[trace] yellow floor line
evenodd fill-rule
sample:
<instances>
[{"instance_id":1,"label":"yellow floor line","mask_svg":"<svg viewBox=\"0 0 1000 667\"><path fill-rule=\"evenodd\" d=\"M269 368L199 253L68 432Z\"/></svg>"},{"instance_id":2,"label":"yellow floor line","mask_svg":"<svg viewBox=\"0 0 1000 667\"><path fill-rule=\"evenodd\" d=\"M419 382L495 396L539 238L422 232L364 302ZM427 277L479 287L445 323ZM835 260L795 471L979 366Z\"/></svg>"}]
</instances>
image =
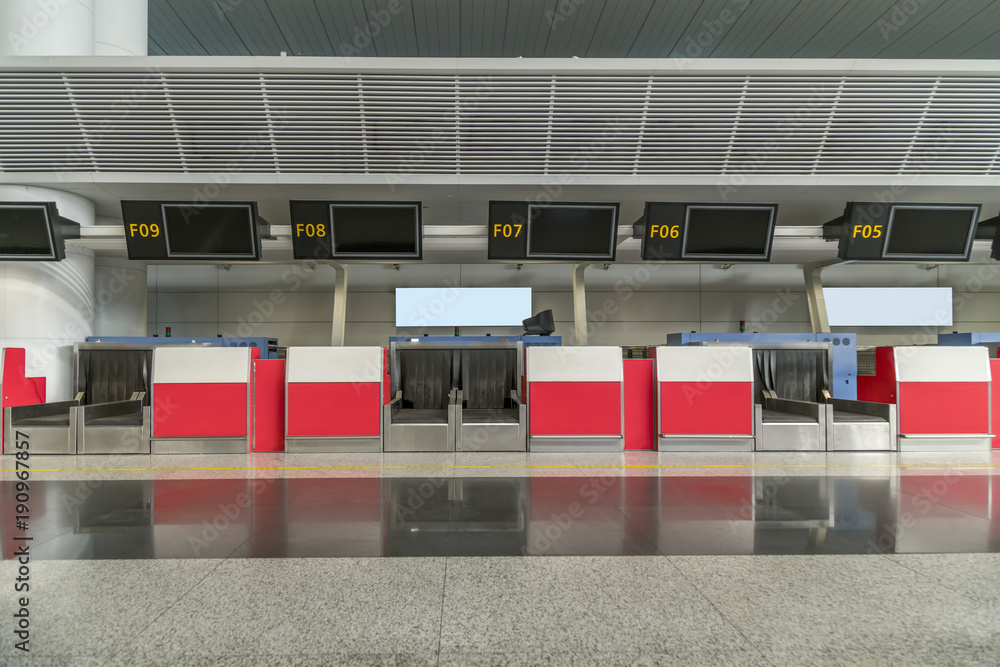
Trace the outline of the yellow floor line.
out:
<instances>
[{"instance_id":1,"label":"yellow floor line","mask_svg":"<svg viewBox=\"0 0 1000 667\"><path fill-rule=\"evenodd\" d=\"M33 468L29 469L29 473L74 472L179 472L188 471L317 470L352 470L489 469L624 469L705 469L728 468L744 469L791 468L989 468L1000 467L1000 463L959 463L953 464L921 463L903 464L776 464L772 465L726 464L678 465L641 464L603 465L453 465L339 466L259 466L233 467L164 467L142 468L63 468L55 469ZM15 468L1 468L0 472L14 472Z\"/></svg>"}]
</instances>

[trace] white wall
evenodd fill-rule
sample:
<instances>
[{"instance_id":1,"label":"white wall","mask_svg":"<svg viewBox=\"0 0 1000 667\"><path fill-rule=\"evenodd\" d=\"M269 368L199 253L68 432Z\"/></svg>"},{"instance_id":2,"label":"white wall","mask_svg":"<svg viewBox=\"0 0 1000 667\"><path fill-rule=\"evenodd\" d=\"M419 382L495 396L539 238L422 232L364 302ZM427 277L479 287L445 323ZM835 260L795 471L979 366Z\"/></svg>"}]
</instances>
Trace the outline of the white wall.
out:
<instances>
[{"instance_id":1,"label":"white wall","mask_svg":"<svg viewBox=\"0 0 1000 667\"><path fill-rule=\"evenodd\" d=\"M586 270L591 345L661 344L668 332L737 332L739 320L747 321L747 331L808 332L810 328L801 268L793 265L735 265L724 271L720 265L620 265L604 270L598 264ZM257 335L277 337L282 345L317 345L329 344L333 303L334 271L323 264L310 271L305 265L235 265L231 267L162 265L148 267L148 332L161 334L170 325L174 336ZM384 344L391 335L420 335L424 330L395 330L393 289L397 286L421 287L532 286L534 312L550 308L554 310L558 333L570 342L573 316L570 265L526 265L518 272L513 265L456 265L402 264L398 272L390 265L353 265L349 268L346 342L350 345ZM859 331L862 344L912 343L931 342L940 330L979 331L1000 330L1000 265L940 266L927 270L921 265L849 265L830 268L823 275L826 286L949 286L955 289L955 326L947 328L869 329ZM517 334L518 329L489 329L494 335ZM451 328L431 328L426 333L449 335ZM465 334L487 333L487 329L463 328Z\"/></svg>"},{"instance_id":2,"label":"white wall","mask_svg":"<svg viewBox=\"0 0 1000 667\"><path fill-rule=\"evenodd\" d=\"M147 309L148 282L145 264L118 258L97 256L95 260L94 295L95 304L94 335L131 336L145 336L149 318Z\"/></svg>"}]
</instances>

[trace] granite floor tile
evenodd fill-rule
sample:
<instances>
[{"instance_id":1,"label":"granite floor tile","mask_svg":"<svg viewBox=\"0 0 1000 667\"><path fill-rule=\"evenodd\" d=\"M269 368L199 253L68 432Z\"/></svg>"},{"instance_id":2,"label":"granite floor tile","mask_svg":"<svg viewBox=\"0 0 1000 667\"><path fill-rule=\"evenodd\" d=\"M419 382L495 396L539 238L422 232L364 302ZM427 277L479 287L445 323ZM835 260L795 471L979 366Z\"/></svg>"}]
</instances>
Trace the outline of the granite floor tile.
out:
<instances>
[{"instance_id":1,"label":"granite floor tile","mask_svg":"<svg viewBox=\"0 0 1000 667\"><path fill-rule=\"evenodd\" d=\"M130 650L127 655L119 657L123 666L127 657L129 667L180 665L187 667L245 667L249 666L272 667L329 667L333 665L351 667L432 667L438 664L437 652L360 653L342 652L314 653L306 646L299 646L297 652L276 652L265 649L252 653L241 651L212 655L196 652L173 654L168 660L143 654L141 650Z\"/></svg>"},{"instance_id":2,"label":"granite floor tile","mask_svg":"<svg viewBox=\"0 0 1000 667\"><path fill-rule=\"evenodd\" d=\"M157 659L172 664L195 655L207 657L235 654L280 654L285 656L331 654L426 654L437 650L446 560L437 558L411 559L258 559L226 561L136 639L125 653L140 662Z\"/></svg>"},{"instance_id":3,"label":"granite floor tile","mask_svg":"<svg viewBox=\"0 0 1000 667\"><path fill-rule=\"evenodd\" d=\"M751 649L721 650L709 647L694 647L689 650L675 650L668 653L645 653L633 651L603 652L599 651L589 653L571 652L523 652L515 650L503 653L442 652L439 664L443 667L639 667L716 667L720 666L743 667L769 667L770 663L757 652Z\"/></svg>"},{"instance_id":4,"label":"granite floor tile","mask_svg":"<svg viewBox=\"0 0 1000 667\"><path fill-rule=\"evenodd\" d=\"M754 649L664 557L606 558L567 557L554 559L493 558L489 559L449 558L441 634L441 654L498 654L512 652L516 655L621 653L692 655L698 653L741 654Z\"/></svg>"},{"instance_id":5,"label":"granite floor tile","mask_svg":"<svg viewBox=\"0 0 1000 667\"><path fill-rule=\"evenodd\" d=\"M913 571L926 578L995 610L1000 618L1000 553L977 554L893 554L885 557Z\"/></svg>"},{"instance_id":6,"label":"granite floor tile","mask_svg":"<svg viewBox=\"0 0 1000 667\"><path fill-rule=\"evenodd\" d=\"M106 560L74 562L35 561L31 563L29 602L31 625L30 655L34 660L56 665L64 659L69 664L101 664L86 661L111 656L133 637L137 635L219 565L219 561L162 560L153 561ZM0 663L15 660L20 653L14 649L11 642L5 640L0 647ZM3 618L11 618L15 598L4 595Z\"/></svg>"},{"instance_id":7,"label":"granite floor tile","mask_svg":"<svg viewBox=\"0 0 1000 667\"><path fill-rule=\"evenodd\" d=\"M1000 619L963 596L886 559L868 556L809 556L737 557L668 557L679 569L752 644L776 665L824 665L871 664L916 665L941 664L994 665L1000 646Z\"/></svg>"}]
</instances>

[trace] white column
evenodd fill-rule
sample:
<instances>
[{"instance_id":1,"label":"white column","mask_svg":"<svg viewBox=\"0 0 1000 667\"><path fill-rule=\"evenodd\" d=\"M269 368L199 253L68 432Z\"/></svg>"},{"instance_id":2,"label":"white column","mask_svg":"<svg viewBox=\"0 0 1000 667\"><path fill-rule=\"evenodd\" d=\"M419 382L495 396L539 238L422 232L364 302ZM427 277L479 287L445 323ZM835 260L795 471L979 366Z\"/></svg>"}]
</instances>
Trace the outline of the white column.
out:
<instances>
[{"instance_id":1,"label":"white column","mask_svg":"<svg viewBox=\"0 0 1000 667\"><path fill-rule=\"evenodd\" d=\"M66 259L59 262L0 262L0 347L22 347L26 349L26 363L29 376L43 376L47 378L47 401L72 399L73 361L73 345L94 333L95 307L94 279L95 261L93 250L67 245ZM93 202L77 195L46 188L0 185L0 201L55 201L60 214L84 225L92 225L95 219Z\"/></svg>"},{"instance_id":2,"label":"white column","mask_svg":"<svg viewBox=\"0 0 1000 667\"><path fill-rule=\"evenodd\" d=\"M146 56L148 52L148 0L95 0L95 38L94 55L125 56Z\"/></svg>"},{"instance_id":3,"label":"white column","mask_svg":"<svg viewBox=\"0 0 1000 667\"><path fill-rule=\"evenodd\" d=\"M0 0L0 13L4 40L0 55L9 56L87 56L95 54L95 0Z\"/></svg>"},{"instance_id":4,"label":"white column","mask_svg":"<svg viewBox=\"0 0 1000 667\"><path fill-rule=\"evenodd\" d=\"M823 287L821 275L824 269L843 263L839 261L804 264L803 271L808 308L812 331L816 333L827 333L831 332L823 291Z\"/></svg>"},{"instance_id":5,"label":"white column","mask_svg":"<svg viewBox=\"0 0 1000 667\"><path fill-rule=\"evenodd\" d=\"M334 291L334 298L331 342L331 346L343 346L345 342L347 289L348 289L348 266L335 262L331 263L335 270L336 281Z\"/></svg>"},{"instance_id":6,"label":"white column","mask_svg":"<svg viewBox=\"0 0 1000 667\"><path fill-rule=\"evenodd\" d=\"M574 315L574 344L580 346L588 346L588 330L585 282L585 271L589 264L573 264L573 282L572 280Z\"/></svg>"}]
</instances>

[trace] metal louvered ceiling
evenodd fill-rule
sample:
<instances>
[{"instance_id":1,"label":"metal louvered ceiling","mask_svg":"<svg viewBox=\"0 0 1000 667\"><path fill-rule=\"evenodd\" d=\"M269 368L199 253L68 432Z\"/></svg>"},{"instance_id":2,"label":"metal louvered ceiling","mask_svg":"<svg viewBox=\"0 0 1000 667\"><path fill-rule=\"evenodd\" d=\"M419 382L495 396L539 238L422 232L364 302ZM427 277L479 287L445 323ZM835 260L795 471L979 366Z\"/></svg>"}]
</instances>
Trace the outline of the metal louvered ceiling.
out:
<instances>
[{"instance_id":1,"label":"metal louvered ceiling","mask_svg":"<svg viewBox=\"0 0 1000 667\"><path fill-rule=\"evenodd\" d=\"M984 0L419 0L149 0L149 54L154 55L278 55L283 51L294 56L445 57L536 57L915 58L1000 58L1000 2Z\"/></svg>"},{"instance_id":2,"label":"metal louvered ceiling","mask_svg":"<svg viewBox=\"0 0 1000 667\"><path fill-rule=\"evenodd\" d=\"M573 174L647 175L666 174L957 174L986 176L1000 174L1000 76L915 75L717 74L544 73L508 71L486 74L458 71L349 72L306 67L299 71L204 68L197 72L115 68L49 71L8 66L0 74L0 172L319 173L354 174Z\"/></svg>"}]
</instances>

